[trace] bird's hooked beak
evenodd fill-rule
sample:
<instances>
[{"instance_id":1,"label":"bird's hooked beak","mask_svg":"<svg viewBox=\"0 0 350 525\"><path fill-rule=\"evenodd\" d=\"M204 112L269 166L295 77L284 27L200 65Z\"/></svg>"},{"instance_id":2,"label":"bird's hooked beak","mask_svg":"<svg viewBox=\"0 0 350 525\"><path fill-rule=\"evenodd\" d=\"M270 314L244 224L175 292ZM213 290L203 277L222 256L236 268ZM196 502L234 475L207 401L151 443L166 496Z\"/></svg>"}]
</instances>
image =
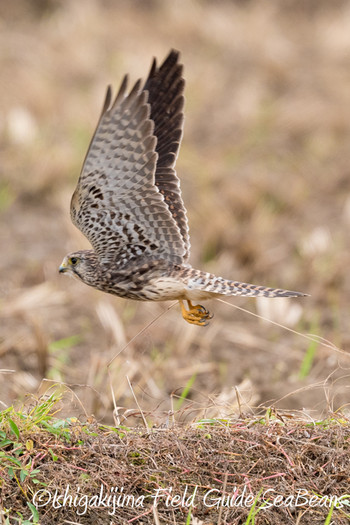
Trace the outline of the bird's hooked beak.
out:
<instances>
[{"instance_id":1,"label":"bird's hooked beak","mask_svg":"<svg viewBox=\"0 0 350 525\"><path fill-rule=\"evenodd\" d=\"M69 269L66 259L67 258L65 258L59 267L59 273L64 273L68 271Z\"/></svg>"}]
</instances>

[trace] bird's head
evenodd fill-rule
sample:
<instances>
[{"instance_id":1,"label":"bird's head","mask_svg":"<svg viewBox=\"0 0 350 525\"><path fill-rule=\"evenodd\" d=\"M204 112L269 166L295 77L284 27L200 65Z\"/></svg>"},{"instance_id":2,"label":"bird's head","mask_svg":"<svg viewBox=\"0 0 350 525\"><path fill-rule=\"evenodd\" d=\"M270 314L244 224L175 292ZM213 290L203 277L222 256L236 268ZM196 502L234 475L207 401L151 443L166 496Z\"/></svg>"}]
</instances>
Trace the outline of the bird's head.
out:
<instances>
[{"instance_id":1,"label":"bird's head","mask_svg":"<svg viewBox=\"0 0 350 525\"><path fill-rule=\"evenodd\" d=\"M91 284L92 279L96 278L96 274L98 262L96 255L92 250L84 250L68 254L64 258L59 268L59 273L64 273L70 276L82 281L87 284Z\"/></svg>"}]
</instances>

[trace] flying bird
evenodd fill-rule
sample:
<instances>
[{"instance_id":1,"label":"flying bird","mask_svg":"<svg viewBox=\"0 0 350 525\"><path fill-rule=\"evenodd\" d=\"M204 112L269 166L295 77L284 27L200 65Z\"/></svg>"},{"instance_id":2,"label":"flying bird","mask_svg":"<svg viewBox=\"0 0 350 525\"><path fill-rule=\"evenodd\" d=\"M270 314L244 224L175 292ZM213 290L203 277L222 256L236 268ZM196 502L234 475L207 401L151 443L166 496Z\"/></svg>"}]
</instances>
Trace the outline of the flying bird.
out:
<instances>
[{"instance_id":1,"label":"flying bird","mask_svg":"<svg viewBox=\"0 0 350 525\"><path fill-rule=\"evenodd\" d=\"M75 226L87 237L93 249L76 251L67 255L59 268L59 272L68 274L99 290L125 298L144 301L179 300L183 317L188 323L205 326L212 317L205 307L194 302L222 296L249 296L286 297L303 296L303 293L228 280L194 268L189 264L190 246L188 221L175 166L183 132L184 87L183 68L179 61L179 52L172 50L159 68L154 59L145 85L139 79L129 92L127 74L114 100L110 86L108 87L101 115L87 153L78 182L71 201L71 219Z\"/></svg>"}]
</instances>

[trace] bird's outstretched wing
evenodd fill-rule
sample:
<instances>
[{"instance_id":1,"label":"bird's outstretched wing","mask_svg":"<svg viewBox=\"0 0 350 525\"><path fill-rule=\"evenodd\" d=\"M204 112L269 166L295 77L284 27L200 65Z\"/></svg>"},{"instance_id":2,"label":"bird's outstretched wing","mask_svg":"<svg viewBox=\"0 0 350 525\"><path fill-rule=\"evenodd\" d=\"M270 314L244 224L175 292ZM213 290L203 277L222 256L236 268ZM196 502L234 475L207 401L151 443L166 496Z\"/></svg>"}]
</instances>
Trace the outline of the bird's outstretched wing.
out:
<instances>
[{"instance_id":1,"label":"bird's outstretched wing","mask_svg":"<svg viewBox=\"0 0 350 525\"><path fill-rule=\"evenodd\" d=\"M157 140L154 134L154 124L150 117L150 106L147 101L148 91L142 90L140 79L128 95L126 76L113 103L110 87L108 88L101 116L87 153L79 180L71 202L71 217L73 222L88 239L102 262L118 260L121 265L140 255L160 257L176 263L181 263L186 253L186 247L178 225L165 201L165 197L155 183L155 174L158 155L156 151Z\"/></svg>"},{"instance_id":2,"label":"bird's outstretched wing","mask_svg":"<svg viewBox=\"0 0 350 525\"><path fill-rule=\"evenodd\" d=\"M175 164L182 138L184 117L183 113L184 103L184 88L185 82L182 76L183 66L178 63L179 51L171 50L161 66L157 67L156 59L154 59L148 78L143 89L148 91L148 99L151 109L150 117L154 123L154 133L157 138L156 151L158 155L155 176L155 183L164 198L166 203L180 230L186 250L184 261L188 260L190 249L189 231L186 210L181 196L180 183L175 170Z\"/></svg>"}]
</instances>

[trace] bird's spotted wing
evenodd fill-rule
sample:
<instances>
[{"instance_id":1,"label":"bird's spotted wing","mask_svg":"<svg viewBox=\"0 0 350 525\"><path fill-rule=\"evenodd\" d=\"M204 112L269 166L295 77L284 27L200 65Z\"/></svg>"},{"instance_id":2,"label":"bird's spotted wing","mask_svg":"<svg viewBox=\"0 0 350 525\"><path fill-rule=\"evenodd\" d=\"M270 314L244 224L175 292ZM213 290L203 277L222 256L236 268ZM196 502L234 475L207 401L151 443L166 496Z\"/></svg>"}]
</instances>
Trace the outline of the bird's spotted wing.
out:
<instances>
[{"instance_id":1,"label":"bird's spotted wing","mask_svg":"<svg viewBox=\"0 0 350 525\"><path fill-rule=\"evenodd\" d=\"M125 77L115 100L112 105L111 88L108 89L100 120L90 145L77 186L71 201L71 217L73 222L88 239L102 262L117 260L120 265L137 256L142 255L159 256L174 262L181 262L186 252L184 243L179 227L171 214L162 194L155 184L155 172L157 159L156 144L153 122L150 118L150 108L147 100L148 92L140 89L141 81L137 82L131 92L127 95L127 77Z\"/></svg>"},{"instance_id":2,"label":"bird's spotted wing","mask_svg":"<svg viewBox=\"0 0 350 525\"><path fill-rule=\"evenodd\" d=\"M158 155L155 176L155 183L164 198L167 205L179 228L184 242L186 250L184 261L188 260L190 249L190 244L188 222L185 207L181 196L180 183L174 168L183 133L184 81L182 74L183 66L178 63L179 53L172 49L161 66L157 67L155 58L148 77L143 89L149 91L148 99L151 109L150 117L154 123L154 133L157 138L156 151Z\"/></svg>"}]
</instances>

